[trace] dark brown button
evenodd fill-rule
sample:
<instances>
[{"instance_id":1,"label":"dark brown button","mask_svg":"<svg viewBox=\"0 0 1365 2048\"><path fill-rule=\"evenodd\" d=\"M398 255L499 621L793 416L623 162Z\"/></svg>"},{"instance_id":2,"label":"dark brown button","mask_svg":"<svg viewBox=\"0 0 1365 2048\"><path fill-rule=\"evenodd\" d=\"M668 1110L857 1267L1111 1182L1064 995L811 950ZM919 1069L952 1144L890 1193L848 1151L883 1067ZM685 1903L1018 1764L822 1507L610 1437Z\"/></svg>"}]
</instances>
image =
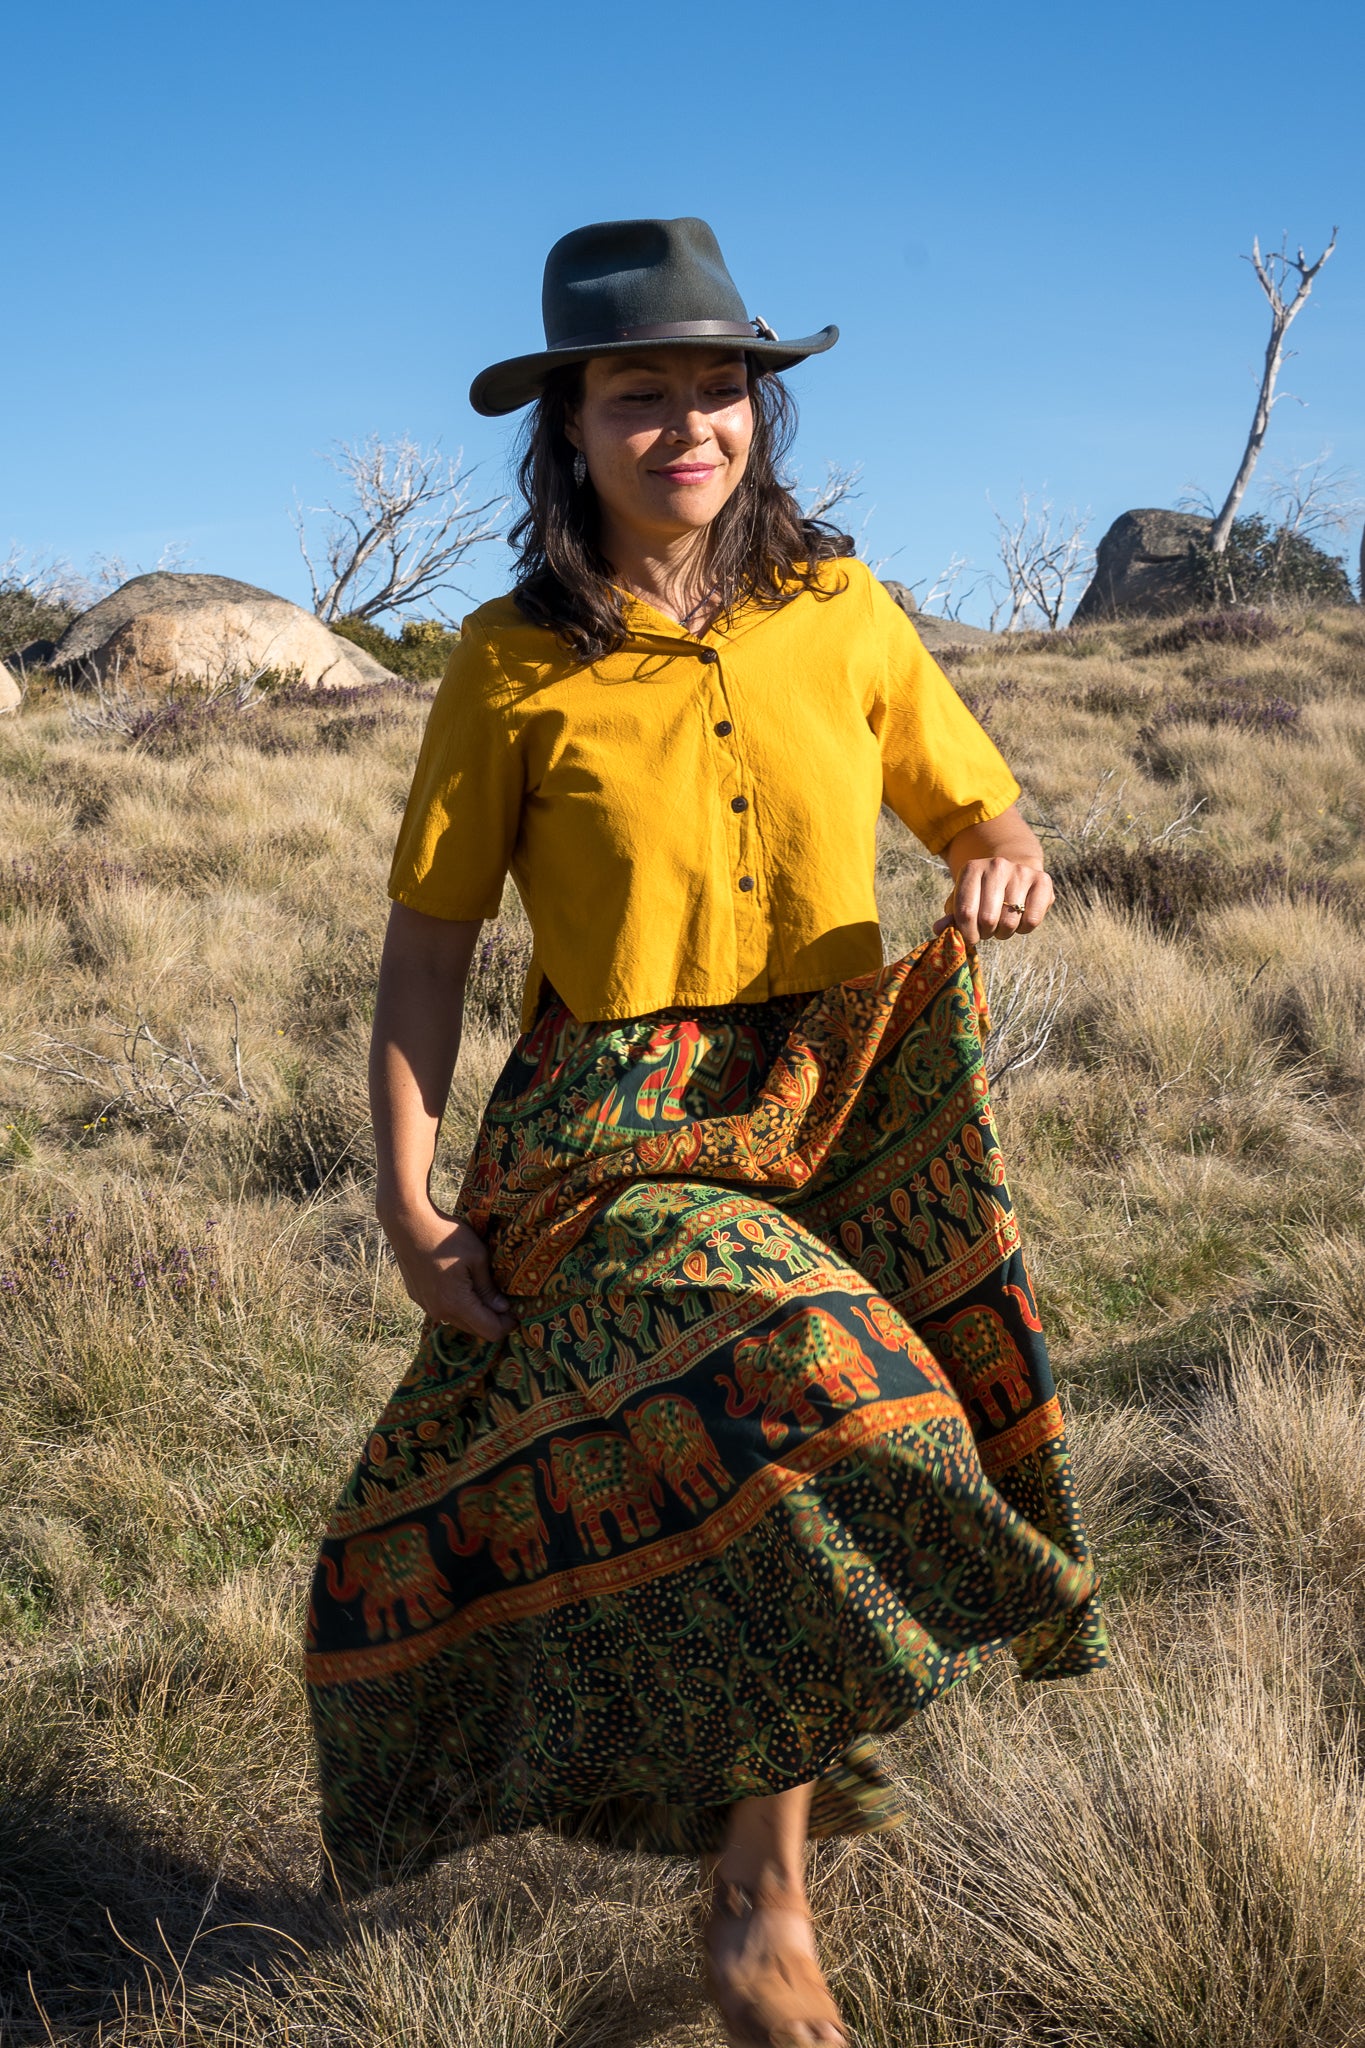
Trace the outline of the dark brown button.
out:
<instances>
[{"instance_id":1,"label":"dark brown button","mask_svg":"<svg viewBox=\"0 0 1365 2048\"><path fill-rule=\"evenodd\" d=\"M719 655L715 649L708 647L703 647L699 653L699 657L703 662L714 664L719 660Z\"/></svg>"},{"instance_id":2,"label":"dark brown button","mask_svg":"<svg viewBox=\"0 0 1365 2048\"><path fill-rule=\"evenodd\" d=\"M739 813L747 810L748 806L748 799L743 796L737 796L732 799L731 805L732 811Z\"/></svg>"},{"instance_id":3,"label":"dark brown button","mask_svg":"<svg viewBox=\"0 0 1365 2048\"><path fill-rule=\"evenodd\" d=\"M753 890L755 886L754 879L746 875L739 879L738 886L741 891L748 892Z\"/></svg>"},{"instance_id":4,"label":"dark brown button","mask_svg":"<svg viewBox=\"0 0 1365 2048\"><path fill-rule=\"evenodd\" d=\"M731 721L723 719L717 722L714 727L714 731L717 736L724 737L729 736L733 729Z\"/></svg>"}]
</instances>

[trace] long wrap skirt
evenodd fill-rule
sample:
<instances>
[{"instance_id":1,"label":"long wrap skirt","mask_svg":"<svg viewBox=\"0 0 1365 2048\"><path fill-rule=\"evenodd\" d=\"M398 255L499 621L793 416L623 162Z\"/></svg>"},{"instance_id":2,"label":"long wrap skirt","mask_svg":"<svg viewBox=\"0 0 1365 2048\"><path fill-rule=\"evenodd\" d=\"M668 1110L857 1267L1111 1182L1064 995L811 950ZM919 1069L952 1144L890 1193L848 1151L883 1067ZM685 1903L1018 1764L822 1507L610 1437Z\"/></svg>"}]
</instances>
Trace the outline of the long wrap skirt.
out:
<instances>
[{"instance_id":1,"label":"long wrap skirt","mask_svg":"<svg viewBox=\"0 0 1365 2048\"><path fill-rule=\"evenodd\" d=\"M982 1056L984 1009L973 962L954 931L877 973L812 995L582 1024L555 1002L515 1047L490 1101L460 1199L517 1319L497 1343L434 1326L374 1429L328 1527L313 1585L305 1662L321 1769L325 1844L339 1882L360 1891L482 1836L533 1825L616 1845L687 1854L718 1847L732 1802L814 1781L813 1834L883 1828L898 1816L873 1743L1006 1646L1027 1679L1080 1675L1106 1661L1093 1569L1075 1511L1062 1422L989 1105Z\"/></svg>"}]
</instances>

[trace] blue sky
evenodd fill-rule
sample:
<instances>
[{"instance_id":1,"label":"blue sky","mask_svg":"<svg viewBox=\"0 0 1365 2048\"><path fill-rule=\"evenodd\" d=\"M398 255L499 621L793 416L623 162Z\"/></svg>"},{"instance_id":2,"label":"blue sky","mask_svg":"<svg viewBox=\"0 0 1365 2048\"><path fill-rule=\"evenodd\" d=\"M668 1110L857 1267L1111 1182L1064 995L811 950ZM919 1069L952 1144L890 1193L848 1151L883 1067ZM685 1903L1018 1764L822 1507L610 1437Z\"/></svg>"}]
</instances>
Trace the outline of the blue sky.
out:
<instances>
[{"instance_id":1,"label":"blue sky","mask_svg":"<svg viewBox=\"0 0 1365 2048\"><path fill-rule=\"evenodd\" d=\"M320 455L336 439L403 432L464 451L490 489L505 485L511 429L468 411L469 378L488 361L538 345L540 265L555 236L592 218L697 212L712 221L748 304L787 334L838 322L841 344L792 375L803 414L797 462L809 481L831 460L864 465L865 551L908 582L932 575L954 551L990 566L992 517L1025 487L1093 514L1095 534L1127 506L1173 503L1190 483L1222 495L1241 451L1265 337L1262 299L1240 252L1285 230L1317 251L1338 221L1342 240L1300 321L1267 456L1290 461L1330 446L1338 463L1365 473L1365 149L1360 141L1365 15L1357 0L1304 0L1292 11L1251 0L1154 0L1144 8L861 5L553 7L241 0L235 6L32 4L7 17L0 159L6 195L6 310L0 333L0 556L11 542L84 561L99 551L145 566L178 543L197 566L307 597L288 512L328 486ZM470 573L476 599L506 587L508 557L494 545Z\"/></svg>"}]
</instances>

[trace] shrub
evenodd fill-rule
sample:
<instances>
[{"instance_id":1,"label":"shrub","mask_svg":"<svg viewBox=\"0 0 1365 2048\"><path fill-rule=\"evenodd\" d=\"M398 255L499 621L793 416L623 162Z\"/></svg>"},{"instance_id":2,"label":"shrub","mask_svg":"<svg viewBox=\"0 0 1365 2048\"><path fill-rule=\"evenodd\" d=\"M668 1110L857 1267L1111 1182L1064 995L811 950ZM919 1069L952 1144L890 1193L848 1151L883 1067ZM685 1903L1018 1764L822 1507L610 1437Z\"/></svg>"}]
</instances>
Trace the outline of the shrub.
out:
<instances>
[{"instance_id":1,"label":"shrub","mask_svg":"<svg viewBox=\"0 0 1365 2048\"><path fill-rule=\"evenodd\" d=\"M1351 581L1342 561L1305 535L1285 525L1273 526L1263 515L1255 514L1234 520L1225 552L1215 556L1205 540L1192 544L1190 558L1193 588L1205 602L1240 604L1277 603L1347 605L1355 601Z\"/></svg>"},{"instance_id":2,"label":"shrub","mask_svg":"<svg viewBox=\"0 0 1365 2048\"><path fill-rule=\"evenodd\" d=\"M1267 733L1283 732L1293 728L1300 718L1302 708L1277 692L1267 692L1255 678L1238 677L1223 679L1218 686L1219 694L1189 694L1158 700L1152 716L1138 736L1143 742L1167 726L1195 724L1210 726L1226 725Z\"/></svg>"},{"instance_id":3,"label":"shrub","mask_svg":"<svg viewBox=\"0 0 1365 2048\"><path fill-rule=\"evenodd\" d=\"M1322 873L1309 878L1291 877L1283 861L1273 857L1239 865L1211 850L1151 846L1138 848L1110 845L1064 855L1052 869L1059 902L1103 902L1116 909L1140 916L1160 931L1183 936L1194 930L1203 914L1235 902L1260 901L1287 895L1298 901L1314 901L1352 913L1359 908L1355 895L1343 884Z\"/></svg>"},{"instance_id":4,"label":"shrub","mask_svg":"<svg viewBox=\"0 0 1365 2048\"><path fill-rule=\"evenodd\" d=\"M97 709L76 714L77 727L119 740L143 753L163 760L193 753L217 739L264 754L292 754L318 745L332 752L346 752L401 719L403 705L415 698L424 702L430 693L424 684L403 678L350 687L322 685L310 687L295 668L285 671L266 671L250 679L250 695L239 689L203 689L182 679L168 696L154 698L110 696Z\"/></svg>"},{"instance_id":5,"label":"shrub","mask_svg":"<svg viewBox=\"0 0 1365 2048\"><path fill-rule=\"evenodd\" d=\"M0 916L49 907L64 917L99 891L137 888L146 878L141 870L125 862L58 850L36 859L11 859L0 867Z\"/></svg>"},{"instance_id":6,"label":"shrub","mask_svg":"<svg viewBox=\"0 0 1365 2048\"><path fill-rule=\"evenodd\" d=\"M1108 651L1104 636L1090 627L1072 624L1053 631L1031 631L1011 635L1012 644L1019 653L1061 655L1073 660L1088 660Z\"/></svg>"},{"instance_id":7,"label":"shrub","mask_svg":"<svg viewBox=\"0 0 1365 2048\"><path fill-rule=\"evenodd\" d=\"M1154 779L1179 780L1186 768L1186 755L1179 736L1193 727L1216 728L1226 726L1235 730L1271 736L1296 737L1300 735L1301 706L1254 678L1231 678L1219 681L1216 691L1205 694L1196 691L1157 698L1137 736L1136 758Z\"/></svg>"},{"instance_id":8,"label":"shrub","mask_svg":"<svg viewBox=\"0 0 1365 2048\"><path fill-rule=\"evenodd\" d=\"M77 615L77 609L54 598L36 595L19 582L0 582L0 660L36 641L58 640Z\"/></svg>"},{"instance_id":9,"label":"shrub","mask_svg":"<svg viewBox=\"0 0 1365 2048\"><path fill-rule=\"evenodd\" d=\"M435 619L404 622L399 636L393 636L369 620L355 617L345 617L332 622L330 630L364 650L394 674L415 681L439 680L459 637L459 633Z\"/></svg>"},{"instance_id":10,"label":"shrub","mask_svg":"<svg viewBox=\"0 0 1365 2048\"><path fill-rule=\"evenodd\" d=\"M233 740L248 739L261 752L295 751L276 724L251 716L251 708L230 700L174 696L142 708L131 718L126 735L128 744L159 758L171 758L197 751L205 742L220 736Z\"/></svg>"},{"instance_id":11,"label":"shrub","mask_svg":"<svg viewBox=\"0 0 1365 2048\"><path fill-rule=\"evenodd\" d=\"M1142 654L1176 653L1207 644L1257 645L1280 638L1287 629L1264 608L1248 605L1241 608L1225 608L1185 619L1155 636L1141 650Z\"/></svg>"},{"instance_id":12,"label":"shrub","mask_svg":"<svg viewBox=\"0 0 1365 2048\"><path fill-rule=\"evenodd\" d=\"M373 1155L368 1124L357 1102L347 1100L345 1090L329 1088L326 1081L313 1077L306 1083L298 1099L286 1107L268 1110L259 1120L252 1135L246 1181L252 1191L278 1194L295 1199L305 1199L337 1183L344 1175L371 1172Z\"/></svg>"}]
</instances>

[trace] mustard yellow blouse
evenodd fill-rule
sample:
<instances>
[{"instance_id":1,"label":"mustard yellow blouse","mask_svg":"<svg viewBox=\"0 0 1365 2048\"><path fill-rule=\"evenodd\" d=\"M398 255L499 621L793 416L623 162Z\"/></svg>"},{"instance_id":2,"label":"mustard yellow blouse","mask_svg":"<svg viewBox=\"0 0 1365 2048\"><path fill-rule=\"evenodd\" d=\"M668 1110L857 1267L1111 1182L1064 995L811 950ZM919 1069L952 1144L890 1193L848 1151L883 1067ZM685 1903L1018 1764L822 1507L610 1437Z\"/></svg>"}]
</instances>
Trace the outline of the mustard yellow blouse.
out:
<instances>
[{"instance_id":1,"label":"mustard yellow blouse","mask_svg":"<svg viewBox=\"0 0 1365 2048\"><path fill-rule=\"evenodd\" d=\"M1001 756L926 651L912 625L864 564L848 558L825 566L820 593L804 592L776 611L753 605L698 638L642 602L628 602L626 646L586 667L547 630L526 623L508 596L471 614L433 704L392 865L389 895L419 912L459 921L495 917L510 868L535 936L522 1020L528 1028L546 975L580 1021L628 1017L673 1004L707 1005L815 990L882 965L873 880L876 820L883 800L934 853L966 826L999 816L1020 793Z\"/></svg>"}]
</instances>

